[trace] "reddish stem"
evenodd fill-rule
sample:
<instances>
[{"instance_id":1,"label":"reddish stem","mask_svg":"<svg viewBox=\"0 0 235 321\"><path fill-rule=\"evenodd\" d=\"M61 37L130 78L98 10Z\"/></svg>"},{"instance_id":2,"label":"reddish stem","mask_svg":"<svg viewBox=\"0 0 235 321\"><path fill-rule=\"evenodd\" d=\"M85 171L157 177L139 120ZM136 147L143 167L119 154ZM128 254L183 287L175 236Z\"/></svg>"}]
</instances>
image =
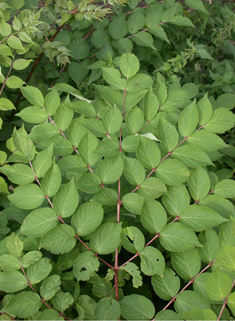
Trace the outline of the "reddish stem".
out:
<instances>
[{"instance_id":1,"label":"reddish stem","mask_svg":"<svg viewBox=\"0 0 235 321\"><path fill-rule=\"evenodd\" d=\"M219 315L217 319L217 321L219 321L226 306L228 301L228 298L230 294L229 294L224 301L224 302ZM232 285L230 293L231 293L232 290L235 284L235 280L234 280Z\"/></svg>"},{"instance_id":2,"label":"reddish stem","mask_svg":"<svg viewBox=\"0 0 235 321\"><path fill-rule=\"evenodd\" d=\"M7 81L12 69L14 62L15 54L14 52L14 56L11 64L7 75L3 83L0 91L0 95L1 95L3 90L5 86Z\"/></svg>"},{"instance_id":3,"label":"reddish stem","mask_svg":"<svg viewBox=\"0 0 235 321\"><path fill-rule=\"evenodd\" d=\"M41 184L39 180L38 181L38 177L37 177L32 165L31 161L29 161L29 164L31 168L36 181L41 188Z\"/></svg>"}]
</instances>

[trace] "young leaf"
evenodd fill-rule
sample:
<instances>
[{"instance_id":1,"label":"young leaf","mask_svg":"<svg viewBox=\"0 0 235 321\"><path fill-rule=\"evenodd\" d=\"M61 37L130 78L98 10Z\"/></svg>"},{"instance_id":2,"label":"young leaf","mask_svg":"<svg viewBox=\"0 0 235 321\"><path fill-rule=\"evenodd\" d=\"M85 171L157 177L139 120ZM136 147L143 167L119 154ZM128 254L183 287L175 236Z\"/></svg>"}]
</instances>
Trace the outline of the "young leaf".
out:
<instances>
[{"instance_id":1,"label":"young leaf","mask_svg":"<svg viewBox=\"0 0 235 321\"><path fill-rule=\"evenodd\" d=\"M190 172L186 166L177 160L171 159L167 159L159 165L156 171L156 174L158 178L168 185L178 185L183 183L187 181L189 177L190 173Z\"/></svg>"},{"instance_id":2,"label":"young leaf","mask_svg":"<svg viewBox=\"0 0 235 321\"><path fill-rule=\"evenodd\" d=\"M24 220L21 226L21 233L27 236L32 237L40 237L42 236L57 225L58 219L55 213L52 209L48 208L40 208L31 212Z\"/></svg>"},{"instance_id":3,"label":"young leaf","mask_svg":"<svg viewBox=\"0 0 235 321\"><path fill-rule=\"evenodd\" d=\"M122 301L120 302L121 308L121 312L123 317L128 320L149 320L153 318L155 313L155 309L153 303L148 299L144 296L136 294L132 294L124 297Z\"/></svg>"},{"instance_id":4,"label":"young leaf","mask_svg":"<svg viewBox=\"0 0 235 321\"><path fill-rule=\"evenodd\" d=\"M60 289L61 281L61 277L58 275L52 275L43 280L43 281L40 288L40 294L45 301L50 300Z\"/></svg>"},{"instance_id":5,"label":"young leaf","mask_svg":"<svg viewBox=\"0 0 235 321\"><path fill-rule=\"evenodd\" d=\"M41 259L28 267L27 272L27 277L30 283L32 284L36 284L40 282L48 276L52 269L52 266L50 262L50 259L46 258L41 258Z\"/></svg>"},{"instance_id":6,"label":"young leaf","mask_svg":"<svg viewBox=\"0 0 235 321\"><path fill-rule=\"evenodd\" d=\"M188 185L190 193L194 200L198 202L198 201L203 199L209 192L211 183L207 172L204 168L200 167L199 167L192 169L190 176L189 175Z\"/></svg>"},{"instance_id":7,"label":"young leaf","mask_svg":"<svg viewBox=\"0 0 235 321\"><path fill-rule=\"evenodd\" d=\"M122 228L121 229L121 224L111 223L107 223L103 224L97 229L95 231L91 236L90 241L90 246L93 251L99 254L108 254L114 252L119 245L120 243L120 235Z\"/></svg>"},{"instance_id":8,"label":"young leaf","mask_svg":"<svg viewBox=\"0 0 235 321\"><path fill-rule=\"evenodd\" d=\"M71 251L74 247L76 243L75 232L73 228L72 228L68 225L62 225L60 224L52 229L43 236L40 242L40 247L42 247L54 254L60 254L65 253Z\"/></svg>"},{"instance_id":9,"label":"young leaf","mask_svg":"<svg viewBox=\"0 0 235 321\"><path fill-rule=\"evenodd\" d=\"M63 218L71 216L74 212L78 205L79 201L79 196L77 192L76 188L74 185L74 180L72 179L71 181L61 187L57 193L55 195L53 199L53 210L57 213Z\"/></svg>"},{"instance_id":10,"label":"young leaf","mask_svg":"<svg viewBox=\"0 0 235 321\"><path fill-rule=\"evenodd\" d=\"M144 227L151 233L156 234L162 231L164 228L167 222L167 215L165 210L163 206L157 201L151 200L149 200L144 202L141 213L141 221Z\"/></svg>"},{"instance_id":11,"label":"young leaf","mask_svg":"<svg viewBox=\"0 0 235 321\"><path fill-rule=\"evenodd\" d=\"M97 174L100 178L102 182L102 183L107 184L115 183L121 176L123 172L123 160L121 156L119 155L117 156L115 156L107 158L101 161L97 167L97 171L96 172Z\"/></svg>"},{"instance_id":12,"label":"young leaf","mask_svg":"<svg viewBox=\"0 0 235 321\"><path fill-rule=\"evenodd\" d=\"M41 300L39 295L30 291L23 291L12 298L2 310L4 312L8 313L8 314L17 316L20 318L26 318L35 315L39 310L42 304Z\"/></svg>"},{"instance_id":13,"label":"young leaf","mask_svg":"<svg viewBox=\"0 0 235 321\"><path fill-rule=\"evenodd\" d=\"M174 224L167 224L163 231L161 233L160 238L160 242L163 247L167 250L173 252L182 252L193 248L196 246L200 246L202 245L198 242L197 237L193 230L177 222L172 223Z\"/></svg>"},{"instance_id":14,"label":"young leaf","mask_svg":"<svg viewBox=\"0 0 235 321\"><path fill-rule=\"evenodd\" d=\"M163 277L159 275L155 275L151 278L151 282L154 290L159 297L164 300L169 300L177 294L180 288L180 280L173 270L167 267L166 267L163 274ZM167 320L169 319L164 319Z\"/></svg>"},{"instance_id":15,"label":"young leaf","mask_svg":"<svg viewBox=\"0 0 235 321\"><path fill-rule=\"evenodd\" d=\"M188 106L182 111L178 122L178 126L180 134L184 137L186 137L192 134L196 128L196 127L198 123L199 119L198 111L196 105L196 101L195 101Z\"/></svg>"},{"instance_id":16,"label":"young leaf","mask_svg":"<svg viewBox=\"0 0 235 321\"><path fill-rule=\"evenodd\" d=\"M87 251L82 253L81 253L75 261L73 267L74 276L75 276L78 281L87 281L95 272L99 270L99 267L100 263L98 259L94 254L95 253Z\"/></svg>"},{"instance_id":17,"label":"young leaf","mask_svg":"<svg viewBox=\"0 0 235 321\"><path fill-rule=\"evenodd\" d=\"M157 166L160 162L161 158L161 154L159 149L156 143L153 141L149 139L144 137L140 137L139 141L139 145L137 147L136 154L137 158L144 167L148 169L151 169Z\"/></svg>"},{"instance_id":18,"label":"young leaf","mask_svg":"<svg viewBox=\"0 0 235 321\"><path fill-rule=\"evenodd\" d=\"M201 266L201 259L198 253L198 249L192 249L187 251L181 252L176 252L172 253L171 258L171 262L174 269L180 277L184 279L185 280L189 280L191 279L199 273Z\"/></svg>"},{"instance_id":19,"label":"young leaf","mask_svg":"<svg viewBox=\"0 0 235 321\"><path fill-rule=\"evenodd\" d=\"M163 256L161 252L157 249L151 246L148 246L143 249L140 253L141 265L140 263L141 271L146 275L151 276L156 275L160 275L162 278L165 267L165 261Z\"/></svg>"},{"instance_id":20,"label":"young leaf","mask_svg":"<svg viewBox=\"0 0 235 321\"><path fill-rule=\"evenodd\" d=\"M25 185L19 186L14 189L14 194L13 194L9 196L8 197L11 203L17 207L23 209L34 209L40 206L44 200L46 198L45 197L41 189L37 185L33 184L29 184Z\"/></svg>"},{"instance_id":21,"label":"young leaf","mask_svg":"<svg viewBox=\"0 0 235 321\"><path fill-rule=\"evenodd\" d=\"M180 216L180 221L181 223L197 232L200 231L207 230L205 229L211 228L220 224L226 221L227 220L218 214L218 213L211 209L204 206L194 205L189 205Z\"/></svg>"},{"instance_id":22,"label":"young leaf","mask_svg":"<svg viewBox=\"0 0 235 321\"><path fill-rule=\"evenodd\" d=\"M97 228L101 223L103 219L104 212L102 206L98 204L95 202L87 202L89 203L84 203L78 207L78 208L72 217L71 224L74 229L79 236L84 236L89 234L96 230Z\"/></svg>"}]
</instances>

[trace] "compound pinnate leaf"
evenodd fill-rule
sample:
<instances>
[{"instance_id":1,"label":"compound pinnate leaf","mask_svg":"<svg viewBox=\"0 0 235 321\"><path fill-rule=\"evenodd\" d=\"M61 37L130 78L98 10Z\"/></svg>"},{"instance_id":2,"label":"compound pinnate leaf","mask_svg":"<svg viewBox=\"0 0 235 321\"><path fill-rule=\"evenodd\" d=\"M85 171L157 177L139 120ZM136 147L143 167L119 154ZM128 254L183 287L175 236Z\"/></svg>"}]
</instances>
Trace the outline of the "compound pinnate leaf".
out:
<instances>
[{"instance_id":1,"label":"compound pinnate leaf","mask_svg":"<svg viewBox=\"0 0 235 321\"><path fill-rule=\"evenodd\" d=\"M165 261L163 256L161 252L157 249L151 246L148 246L143 249L140 253L141 265L140 263L141 271L146 275L152 276L155 275L160 275L162 278L165 267Z\"/></svg>"},{"instance_id":2,"label":"compound pinnate leaf","mask_svg":"<svg viewBox=\"0 0 235 321\"><path fill-rule=\"evenodd\" d=\"M40 294L43 298L45 300L50 300L60 289L61 281L61 277L58 275L52 275L43 280L43 281L40 288Z\"/></svg>"},{"instance_id":3,"label":"compound pinnate leaf","mask_svg":"<svg viewBox=\"0 0 235 321\"><path fill-rule=\"evenodd\" d=\"M222 272L221 272L218 267L216 270L211 273L208 277L206 282L205 289L206 293L210 299L217 301L219 301L223 300L228 296L231 291L231 289L233 281L228 275Z\"/></svg>"},{"instance_id":4,"label":"compound pinnate leaf","mask_svg":"<svg viewBox=\"0 0 235 321\"><path fill-rule=\"evenodd\" d=\"M168 224L167 224L163 231L161 232L160 237L160 242L163 247L167 250L173 252L180 252L188 250L193 248L196 246L200 246L202 245L198 242L197 237L193 230L190 228L186 227L180 223L176 222Z\"/></svg>"},{"instance_id":5,"label":"compound pinnate leaf","mask_svg":"<svg viewBox=\"0 0 235 321\"><path fill-rule=\"evenodd\" d=\"M121 308L121 312L123 317L128 320L149 320L153 318L155 313L155 309L153 304L150 300L145 297L141 295L135 294L130 294L132 295L125 296L123 300L120 302Z\"/></svg>"},{"instance_id":6,"label":"compound pinnate leaf","mask_svg":"<svg viewBox=\"0 0 235 321\"><path fill-rule=\"evenodd\" d=\"M58 219L56 214L52 209L48 208L40 208L31 212L24 220L21 227L21 233L27 236L32 237L40 237L47 233L50 230L56 226L58 222Z\"/></svg>"},{"instance_id":7,"label":"compound pinnate leaf","mask_svg":"<svg viewBox=\"0 0 235 321\"><path fill-rule=\"evenodd\" d=\"M12 204L21 209L34 209L40 206L43 202L45 198L45 197L41 189L37 185L33 184L29 184L25 185L19 186L14 189L14 194L8 196L9 199Z\"/></svg>"},{"instance_id":8,"label":"compound pinnate leaf","mask_svg":"<svg viewBox=\"0 0 235 321\"><path fill-rule=\"evenodd\" d=\"M15 315L19 317L20 318L26 318L36 314L40 308L42 304L41 299L39 295L30 291L24 291L14 296L3 309L2 311L10 314L11 315Z\"/></svg>"},{"instance_id":9,"label":"compound pinnate leaf","mask_svg":"<svg viewBox=\"0 0 235 321\"><path fill-rule=\"evenodd\" d=\"M92 250L100 254L108 254L114 252L119 245L120 243L120 234L122 229L121 227L121 223L118 224L114 223L106 223L104 224L103 224L97 229L95 231L91 236L90 241L90 245Z\"/></svg>"},{"instance_id":10,"label":"compound pinnate leaf","mask_svg":"<svg viewBox=\"0 0 235 321\"><path fill-rule=\"evenodd\" d=\"M88 202L81 205L80 205L74 214L73 213L71 224L74 229L79 236L84 236L89 234L96 230L101 223L103 219L104 211L101 205L95 202Z\"/></svg>"},{"instance_id":11,"label":"compound pinnate leaf","mask_svg":"<svg viewBox=\"0 0 235 321\"><path fill-rule=\"evenodd\" d=\"M76 243L75 232L73 228L68 225L58 225L45 234L42 238L40 242L40 247L42 247L54 254L66 253L72 250L74 247Z\"/></svg>"},{"instance_id":12,"label":"compound pinnate leaf","mask_svg":"<svg viewBox=\"0 0 235 321\"><path fill-rule=\"evenodd\" d=\"M18 271L5 271L0 273L0 290L4 292L11 293L19 291L25 289L28 285L27 280L23 274Z\"/></svg>"},{"instance_id":13,"label":"compound pinnate leaf","mask_svg":"<svg viewBox=\"0 0 235 321\"><path fill-rule=\"evenodd\" d=\"M151 278L151 282L154 290L159 297L164 300L169 300L177 294L180 288L180 279L171 268L166 267L163 274L163 277L159 275L155 275Z\"/></svg>"},{"instance_id":14,"label":"compound pinnate leaf","mask_svg":"<svg viewBox=\"0 0 235 321\"><path fill-rule=\"evenodd\" d=\"M98 259L93 252L86 251L86 252L81 253L75 261L73 267L74 276L75 276L78 281L84 281L89 280L89 278L96 272L94 271L98 271L100 263Z\"/></svg>"},{"instance_id":15,"label":"compound pinnate leaf","mask_svg":"<svg viewBox=\"0 0 235 321\"><path fill-rule=\"evenodd\" d=\"M164 228L167 222L167 216L166 212L164 208L160 203L160 202L153 200L148 200L144 202L141 213L141 221L144 227L151 233L156 234L162 231Z\"/></svg>"},{"instance_id":16,"label":"compound pinnate leaf","mask_svg":"<svg viewBox=\"0 0 235 321\"><path fill-rule=\"evenodd\" d=\"M98 320L119 320L121 313L120 305L119 302L118 302L112 298L108 297L110 298L102 298L98 303L95 310L94 315L95 319Z\"/></svg>"}]
</instances>

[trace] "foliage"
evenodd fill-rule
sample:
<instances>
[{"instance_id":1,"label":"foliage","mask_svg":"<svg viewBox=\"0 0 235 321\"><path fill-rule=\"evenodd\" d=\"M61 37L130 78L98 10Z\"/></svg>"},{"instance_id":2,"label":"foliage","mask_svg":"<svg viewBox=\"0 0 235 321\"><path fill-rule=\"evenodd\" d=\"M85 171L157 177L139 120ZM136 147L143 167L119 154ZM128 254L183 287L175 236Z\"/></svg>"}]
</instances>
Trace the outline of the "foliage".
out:
<instances>
[{"instance_id":1,"label":"foliage","mask_svg":"<svg viewBox=\"0 0 235 321\"><path fill-rule=\"evenodd\" d=\"M1 304L0 319L5 320L120 320L226 320L235 318L234 286L235 282L235 183L233 179L235 168L234 124L235 120L234 35L235 18L232 4L221 6L221 1L211 4L197 0L174 1L166 0L162 3L154 0L136 1L109 0L105 3L56 0L53 5L50 1L9 0L0 2L0 79L2 84L0 92L1 132L0 171L0 235L0 280Z\"/></svg>"}]
</instances>

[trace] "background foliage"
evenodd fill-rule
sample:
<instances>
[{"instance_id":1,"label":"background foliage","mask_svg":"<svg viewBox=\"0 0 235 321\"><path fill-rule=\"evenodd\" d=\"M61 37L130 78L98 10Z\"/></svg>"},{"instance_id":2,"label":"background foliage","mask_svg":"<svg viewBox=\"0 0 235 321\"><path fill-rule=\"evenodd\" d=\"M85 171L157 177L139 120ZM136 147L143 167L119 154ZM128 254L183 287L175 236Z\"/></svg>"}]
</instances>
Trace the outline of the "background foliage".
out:
<instances>
[{"instance_id":1,"label":"background foliage","mask_svg":"<svg viewBox=\"0 0 235 321\"><path fill-rule=\"evenodd\" d=\"M235 86L234 63L235 19L233 2L192 0L136 1L110 0L106 2L60 0L40 2L36 0L0 1L0 117L0 207L0 262L1 320L8 320L184 320L233 320L235 316L235 237L234 126Z\"/></svg>"}]
</instances>

